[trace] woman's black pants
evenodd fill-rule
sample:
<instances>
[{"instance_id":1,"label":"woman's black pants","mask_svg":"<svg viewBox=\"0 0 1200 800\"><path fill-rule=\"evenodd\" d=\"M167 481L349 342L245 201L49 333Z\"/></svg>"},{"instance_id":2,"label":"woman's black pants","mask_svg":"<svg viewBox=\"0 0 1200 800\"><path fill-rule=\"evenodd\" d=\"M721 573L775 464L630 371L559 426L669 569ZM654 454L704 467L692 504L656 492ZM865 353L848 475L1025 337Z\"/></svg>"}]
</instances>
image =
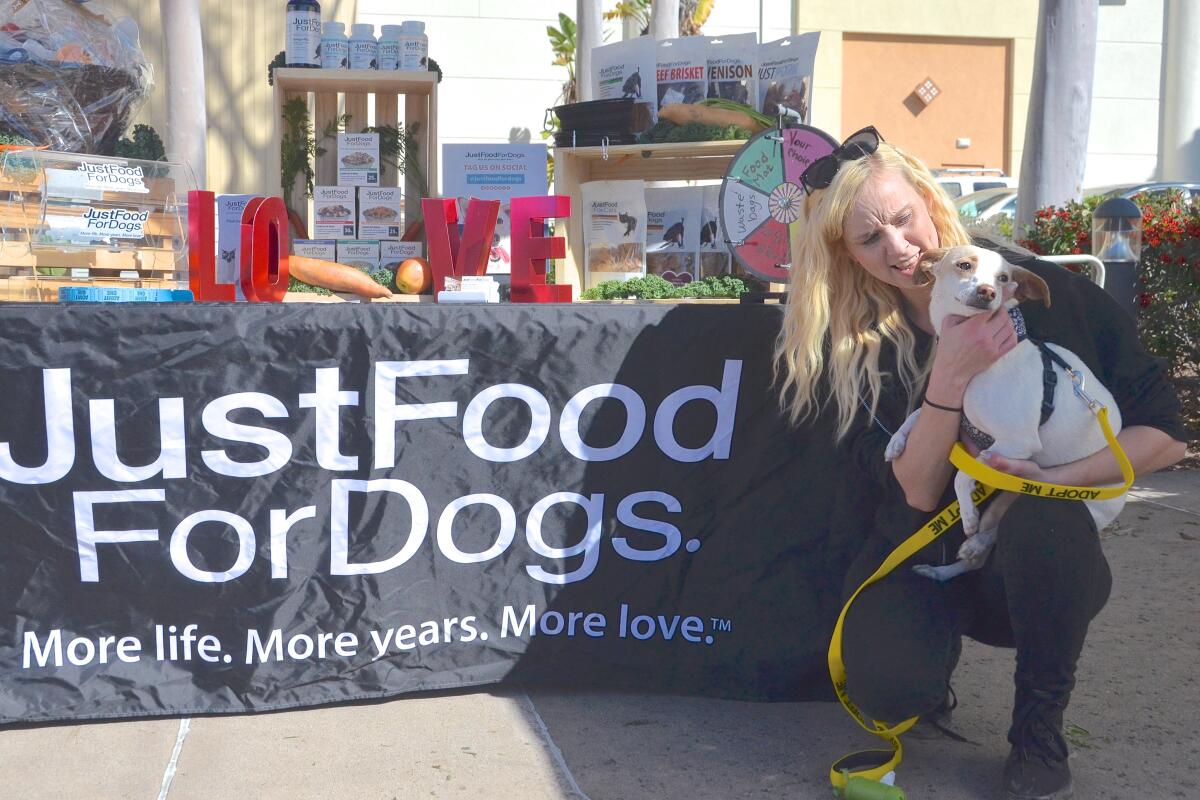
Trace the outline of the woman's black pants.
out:
<instances>
[{"instance_id":1,"label":"woman's black pants","mask_svg":"<svg viewBox=\"0 0 1200 800\"><path fill-rule=\"evenodd\" d=\"M1082 503L1023 496L1014 502L1000 523L996 544L984 567L943 583L915 574L909 564L927 563L930 547L860 594L845 620L843 652L849 695L859 707L878 720L893 723L931 711L946 700L949 681L960 652L962 634L991 645L1016 648L1016 689L1054 697L1064 706L1074 685L1075 668L1090 622L1108 600L1112 579L1092 518ZM876 569L884 554L871 548L856 560L846 577L845 599ZM957 543L947 543L949 560L954 560Z\"/></svg>"}]
</instances>

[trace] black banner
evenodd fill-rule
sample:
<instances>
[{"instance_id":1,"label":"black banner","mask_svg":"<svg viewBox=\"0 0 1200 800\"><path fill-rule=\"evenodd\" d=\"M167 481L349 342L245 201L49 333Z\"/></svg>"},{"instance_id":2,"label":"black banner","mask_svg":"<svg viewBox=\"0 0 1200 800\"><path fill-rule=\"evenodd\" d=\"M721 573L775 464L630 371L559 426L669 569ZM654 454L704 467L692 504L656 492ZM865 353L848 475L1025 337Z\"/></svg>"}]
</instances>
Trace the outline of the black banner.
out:
<instances>
[{"instance_id":1,"label":"black banner","mask_svg":"<svg viewBox=\"0 0 1200 800\"><path fill-rule=\"evenodd\" d=\"M194 305L0 306L0 723L275 709L511 680L588 687L623 687L760 699L828 696L824 652L844 573L873 509L823 428L792 431L781 419L769 369L779 307L720 305L591 305L446 308L424 305Z\"/></svg>"}]
</instances>

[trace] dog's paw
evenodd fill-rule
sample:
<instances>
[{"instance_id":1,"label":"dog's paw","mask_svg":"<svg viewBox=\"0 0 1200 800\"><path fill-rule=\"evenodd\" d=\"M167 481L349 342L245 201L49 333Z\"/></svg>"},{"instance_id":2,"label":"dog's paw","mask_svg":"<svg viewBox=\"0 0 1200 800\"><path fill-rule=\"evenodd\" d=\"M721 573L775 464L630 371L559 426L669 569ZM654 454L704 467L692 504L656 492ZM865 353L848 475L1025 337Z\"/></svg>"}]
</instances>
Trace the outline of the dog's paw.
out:
<instances>
[{"instance_id":1,"label":"dog's paw","mask_svg":"<svg viewBox=\"0 0 1200 800\"><path fill-rule=\"evenodd\" d=\"M936 566L924 564L920 565L914 565L912 568L915 573L924 577L941 582L945 582L959 575L964 571L961 566L961 561L956 563L942 566Z\"/></svg>"},{"instance_id":2,"label":"dog's paw","mask_svg":"<svg viewBox=\"0 0 1200 800\"><path fill-rule=\"evenodd\" d=\"M994 542L994 537L982 535L976 535L966 539L960 547L957 554L959 559L967 562L974 567L982 566ZM980 530L980 534L985 532Z\"/></svg>"},{"instance_id":3,"label":"dog's paw","mask_svg":"<svg viewBox=\"0 0 1200 800\"><path fill-rule=\"evenodd\" d=\"M979 529L980 516L978 510L973 506L965 505L960 507L961 519L965 536L969 539L975 535Z\"/></svg>"},{"instance_id":4,"label":"dog's paw","mask_svg":"<svg viewBox=\"0 0 1200 800\"><path fill-rule=\"evenodd\" d=\"M901 456L906 447L907 441L907 433L902 431L897 431L890 439L885 449L885 461L890 462Z\"/></svg>"}]
</instances>

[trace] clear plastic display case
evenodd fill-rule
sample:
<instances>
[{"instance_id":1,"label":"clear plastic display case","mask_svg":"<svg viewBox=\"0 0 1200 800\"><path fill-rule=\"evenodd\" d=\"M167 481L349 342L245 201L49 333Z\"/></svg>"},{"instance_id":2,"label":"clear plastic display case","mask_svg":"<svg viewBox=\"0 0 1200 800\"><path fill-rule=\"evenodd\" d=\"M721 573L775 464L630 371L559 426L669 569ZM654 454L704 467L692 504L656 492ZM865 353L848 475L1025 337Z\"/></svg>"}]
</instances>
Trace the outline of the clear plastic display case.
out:
<instances>
[{"instance_id":1,"label":"clear plastic display case","mask_svg":"<svg viewBox=\"0 0 1200 800\"><path fill-rule=\"evenodd\" d=\"M187 289L187 193L196 188L195 178L187 164L133 160L31 149L0 153L0 301L55 302L60 287L73 286Z\"/></svg>"}]
</instances>

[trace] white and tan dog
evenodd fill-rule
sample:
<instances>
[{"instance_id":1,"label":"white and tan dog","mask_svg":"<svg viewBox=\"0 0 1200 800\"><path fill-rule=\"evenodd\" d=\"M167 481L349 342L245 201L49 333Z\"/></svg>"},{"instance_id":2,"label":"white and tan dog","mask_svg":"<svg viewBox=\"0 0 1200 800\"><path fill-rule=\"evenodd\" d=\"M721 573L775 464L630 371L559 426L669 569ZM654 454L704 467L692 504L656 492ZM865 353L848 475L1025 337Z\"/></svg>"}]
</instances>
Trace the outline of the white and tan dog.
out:
<instances>
[{"instance_id":1,"label":"white and tan dog","mask_svg":"<svg viewBox=\"0 0 1200 800\"><path fill-rule=\"evenodd\" d=\"M994 440L980 455L996 453L1011 459L1032 460L1044 468L1076 461L1107 447L1100 425L1084 401L1074 395L1072 381L1058 365L1052 366L1058 377L1053 389L1053 413L1041 423L1044 390L1044 361L1038 345L1026 338L969 382L962 402L966 421ZM1011 308L1024 299L1039 299L1050 306L1049 289L1043 280L1031 271L1010 264L997 253L968 245L924 253L913 280L934 282L930 308L932 327L939 331L946 316L953 314L968 316L992 311L1002 305ZM982 566L995 542L999 520L1018 495L1002 492L981 517L970 497L976 481L960 470L953 481L967 538L958 553L959 562L944 566L919 565L913 569L924 576L944 581ZM1115 434L1121 430L1120 413L1111 395L1079 357L1065 348L1044 344L1084 377L1084 391L1109 408L1109 420ZM1116 499L1085 501L1100 531L1122 511L1125 496ZM905 421L886 447L885 458L890 461L902 454L907 438L920 412L918 408Z\"/></svg>"}]
</instances>

